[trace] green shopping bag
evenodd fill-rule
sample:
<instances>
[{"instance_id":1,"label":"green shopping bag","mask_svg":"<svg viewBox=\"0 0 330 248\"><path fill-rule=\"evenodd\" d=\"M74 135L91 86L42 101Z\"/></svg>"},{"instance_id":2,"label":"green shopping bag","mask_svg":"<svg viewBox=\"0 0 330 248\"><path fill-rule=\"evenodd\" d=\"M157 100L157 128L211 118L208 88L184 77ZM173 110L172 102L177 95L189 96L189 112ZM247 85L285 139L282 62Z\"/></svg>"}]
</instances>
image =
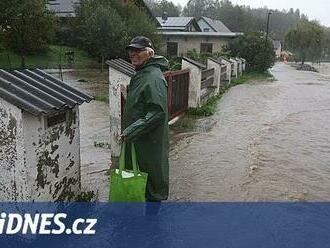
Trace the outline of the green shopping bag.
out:
<instances>
[{"instance_id":1,"label":"green shopping bag","mask_svg":"<svg viewBox=\"0 0 330 248\"><path fill-rule=\"evenodd\" d=\"M131 145L131 150L132 166L133 170L129 170L125 169L125 152L126 146L124 141L121 147L121 151L119 161L119 169L115 169L111 171L109 202L145 202L145 194L148 174L140 171L137 165L135 148L133 142Z\"/></svg>"}]
</instances>

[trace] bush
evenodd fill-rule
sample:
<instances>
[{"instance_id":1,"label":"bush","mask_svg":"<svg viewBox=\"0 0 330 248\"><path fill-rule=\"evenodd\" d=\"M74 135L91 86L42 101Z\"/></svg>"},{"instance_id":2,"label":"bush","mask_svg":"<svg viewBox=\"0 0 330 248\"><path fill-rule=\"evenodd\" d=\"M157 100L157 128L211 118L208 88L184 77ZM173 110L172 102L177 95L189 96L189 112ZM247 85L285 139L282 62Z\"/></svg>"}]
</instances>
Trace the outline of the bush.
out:
<instances>
[{"instance_id":1,"label":"bush","mask_svg":"<svg viewBox=\"0 0 330 248\"><path fill-rule=\"evenodd\" d=\"M253 71L263 72L265 71L274 65L275 61L275 55L273 46L270 40L266 40L263 34L259 32L255 32L253 33L249 33L241 36L231 41L225 49L231 56L236 57L241 57L246 59L247 63L247 71Z\"/></svg>"}]
</instances>

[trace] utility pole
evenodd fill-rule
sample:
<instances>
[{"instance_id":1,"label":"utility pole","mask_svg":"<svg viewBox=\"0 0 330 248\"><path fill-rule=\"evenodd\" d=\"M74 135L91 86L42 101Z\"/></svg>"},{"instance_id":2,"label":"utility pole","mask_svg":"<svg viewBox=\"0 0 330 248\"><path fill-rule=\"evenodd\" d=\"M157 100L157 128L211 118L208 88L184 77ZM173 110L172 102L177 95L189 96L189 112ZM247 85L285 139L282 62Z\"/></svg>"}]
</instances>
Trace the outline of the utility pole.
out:
<instances>
[{"instance_id":1,"label":"utility pole","mask_svg":"<svg viewBox=\"0 0 330 248\"><path fill-rule=\"evenodd\" d=\"M266 35L266 42L265 40L266 44L268 40L269 28L270 16L272 13L270 10L267 15L267 20Z\"/></svg>"}]
</instances>

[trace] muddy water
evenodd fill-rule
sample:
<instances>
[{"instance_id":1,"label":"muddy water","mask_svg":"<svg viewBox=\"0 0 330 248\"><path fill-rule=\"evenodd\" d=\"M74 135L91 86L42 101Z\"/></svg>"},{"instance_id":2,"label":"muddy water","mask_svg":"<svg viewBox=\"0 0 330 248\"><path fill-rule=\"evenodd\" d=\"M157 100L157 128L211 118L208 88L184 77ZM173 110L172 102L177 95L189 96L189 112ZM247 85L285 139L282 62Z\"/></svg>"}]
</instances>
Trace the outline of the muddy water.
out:
<instances>
[{"instance_id":1,"label":"muddy water","mask_svg":"<svg viewBox=\"0 0 330 248\"><path fill-rule=\"evenodd\" d=\"M274 82L253 82L235 87L225 94L219 102L217 112L212 118L215 123L210 131L193 133L183 136L172 149L170 155L170 199L176 201L312 201L330 201L330 66L325 65L320 73L297 71L288 65L278 64L272 70L273 75L278 79Z\"/></svg>"},{"instance_id":2,"label":"muddy water","mask_svg":"<svg viewBox=\"0 0 330 248\"><path fill-rule=\"evenodd\" d=\"M108 197L108 176L106 174L110 167L111 155L109 149L94 146L94 142L101 143L108 143L110 138L109 127L109 108L108 103L97 101L92 101L92 102L81 105L79 109L80 113L80 142L81 164L81 175L82 191L95 191L95 198L101 201L106 201ZM63 74L63 80L72 86L82 90L93 96L99 95L104 96L108 95L108 77L106 72L101 74L99 70L78 71L66 70ZM54 76L59 77L58 71L50 71Z\"/></svg>"}]
</instances>

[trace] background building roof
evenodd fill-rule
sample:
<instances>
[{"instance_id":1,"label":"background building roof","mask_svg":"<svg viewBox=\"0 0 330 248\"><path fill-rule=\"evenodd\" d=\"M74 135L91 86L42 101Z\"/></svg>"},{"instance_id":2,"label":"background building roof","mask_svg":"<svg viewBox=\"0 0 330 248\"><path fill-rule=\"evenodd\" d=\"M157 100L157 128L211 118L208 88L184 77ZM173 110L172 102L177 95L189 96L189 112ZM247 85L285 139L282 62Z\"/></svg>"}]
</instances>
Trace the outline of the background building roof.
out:
<instances>
[{"instance_id":1,"label":"background building roof","mask_svg":"<svg viewBox=\"0 0 330 248\"><path fill-rule=\"evenodd\" d=\"M197 31L201 31L199 26L195 18L193 17L167 17L167 19L163 19L162 17L156 17L158 22L159 22L161 29L166 30L181 30L183 31L187 29L188 25L192 24L195 28Z\"/></svg>"},{"instance_id":2,"label":"background building roof","mask_svg":"<svg viewBox=\"0 0 330 248\"><path fill-rule=\"evenodd\" d=\"M30 70L16 71L16 70L11 73L4 70L0 70L0 97L21 109L26 111L36 116L43 114L47 115L67 109L72 108L85 102L89 102L94 98L74 88L52 76L38 69L32 71Z\"/></svg>"},{"instance_id":3,"label":"background building roof","mask_svg":"<svg viewBox=\"0 0 330 248\"><path fill-rule=\"evenodd\" d=\"M74 17L75 15L75 10L76 6L80 4L80 0L48 0L48 4L47 5L49 10L54 11L57 16L62 17Z\"/></svg>"},{"instance_id":4,"label":"background building roof","mask_svg":"<svg viewBox=\"0 0 330 248\"><path fill-rule=\"evenodd\" d=\"M201 17L201 19L203 19L214 31L215 32L232 32L219 20L214 20L210 18L206 17Z\"/></svg>"}]
</instances>

